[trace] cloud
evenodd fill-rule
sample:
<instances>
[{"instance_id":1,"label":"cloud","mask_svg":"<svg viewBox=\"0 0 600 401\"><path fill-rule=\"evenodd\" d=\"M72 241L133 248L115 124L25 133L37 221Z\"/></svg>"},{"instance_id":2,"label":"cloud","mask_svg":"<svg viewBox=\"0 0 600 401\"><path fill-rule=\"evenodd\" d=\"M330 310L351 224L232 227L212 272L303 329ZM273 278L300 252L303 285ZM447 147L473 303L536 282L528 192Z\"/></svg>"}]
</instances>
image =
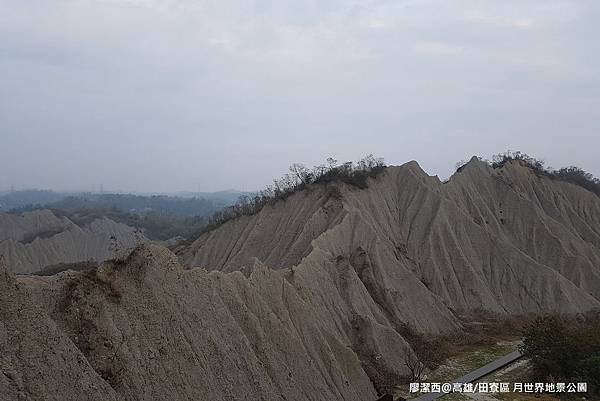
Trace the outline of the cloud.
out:
<instances>
[{"instance_id":1,"label":"cloud","mask_svg":"<svg viewBox=\"0 0 600 401\"><path fill-rule=\"evenodd\" d=\"M374 29L383 29L387 27L389 27L384 18L372 16L367 19L366 24L369 28Z\"/></svg>"},{"instance_id":2,"label":"cloud","mask_svg":"<svg viewBox=\"0 0 600 401\"><path fill-rule=\"evenodd\" d=\"M465 50L461 47L457 46L447 43L441 42L417 42L414 46L415 52L423 54L440 55L455 55L463 52Z\"/></svg>"},{"instance_id":3,"label":"cloud","mask_svg":"<svg viewBox=\"0 0 600 401\"><path fill-rule=\"evenodd\" d=\"M479 13L472 13L464 16L462 20L472 23L484 24L497 26L502 27L506 27L522 29L526 29L531 28L534 24L534 20L530 18L516 18L504 16L494 15L487 15Z\"/></svg>"},{"instance_id":4,"label":"cloud","mask_svg":"<svg viewBox=\"0 0 600 401\"><path fill-rule=\"evenodd\" d=\"M341 160L356 159L366 152L384 156L393 164L416 158L434 173L446 174L456 161L474 153L485 155L509 148L537 149L555 165L577 162L600 175L600 165L595 154L600 103L600 49L593 41L600 33L597 22L598 2L561 0L489 2L466 0L461 2L365 0L252 1L138 0L0 0L0 142L5 154L0 160L0 189L11 185L89 188L88 182L104 182L105 187L147 190L258 188L285 170L290 162L318 163L330 154ZM591 144L563 163L569 143ZM569 126L570 140L547 140L544 135L558 138Z\"/></svg>"}]
</instances>

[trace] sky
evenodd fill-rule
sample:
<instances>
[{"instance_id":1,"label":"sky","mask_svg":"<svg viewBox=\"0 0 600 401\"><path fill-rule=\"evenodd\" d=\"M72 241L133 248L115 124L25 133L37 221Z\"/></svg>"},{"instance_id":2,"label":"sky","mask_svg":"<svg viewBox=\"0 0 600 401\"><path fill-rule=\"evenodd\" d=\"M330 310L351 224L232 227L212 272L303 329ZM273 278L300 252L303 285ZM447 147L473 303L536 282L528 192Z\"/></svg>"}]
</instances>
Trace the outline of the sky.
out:
<instances>
[{"instance_id":1,"label":"sky","mask_svg":"<svg viewBox=\"0 0 600 401\"><path fill-rule=\"evenodd\" d=\"M354 160L371 153L395 165L416 159L428 174L449 177L458 161L476 155L488 158L507 149L524 151L556 167L574 164L600 177L600 23L600 2L593 0L488 1L284 0L0 0L0 188L98 189L128 191L213 191L232 188L249 191L261 188L286 172L290 163L319 164L331 156L341 161Z\"/></svg>"}]
</instances>

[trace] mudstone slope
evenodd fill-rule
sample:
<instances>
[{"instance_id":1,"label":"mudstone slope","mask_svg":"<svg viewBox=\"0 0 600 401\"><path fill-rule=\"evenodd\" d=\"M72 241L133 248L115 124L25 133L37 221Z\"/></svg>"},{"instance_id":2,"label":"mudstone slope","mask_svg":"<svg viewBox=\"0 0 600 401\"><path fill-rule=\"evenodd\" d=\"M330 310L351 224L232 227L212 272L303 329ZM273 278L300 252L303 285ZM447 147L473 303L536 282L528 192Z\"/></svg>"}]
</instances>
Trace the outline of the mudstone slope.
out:
<instances>
[{"instance_id":1,"label":"mudstone slope","mask_svg":"<svg viewBox=\"0 0 600 401\"><path fill-rule=\"evenodd\" d=\"M444 183L424 173L415 162L387 169L362 190L342 184L318 185L262 208L258 214L233 219L173 253L163 247L146 244L136 248L127 258L105 262L98 268L79 272L65 271L53 276L17 276L0 266L0 398L32 400L76 399L137 400L374 400L385 384L396 382L407 374L404 357L413 352L404 335L407 329L431 335L460 331L466 315L482 311L499 316L554 312L580 313L600 307L600 200L594 194L573 185L536 176L530 169L515 162L496 170L475 159Z\"/></svg>"},{"instance_id":2,"label":"mudstone slope","mask_svg":"<svg viewBox=\"0 0 600 401\"><path fill-rule=\"evenodd\" d=\"M31 273L39 271L49 266L94 260L100 262L114 257L118 254L131 249L147 239L140 231L134 228L107 218L98 218L86 224L78 225L66 217L59 217L49 210L37 210L19 215L4 213L0 213L0 255L4 255L11 271L18 273Z\"/></svg>"}]
</instances>

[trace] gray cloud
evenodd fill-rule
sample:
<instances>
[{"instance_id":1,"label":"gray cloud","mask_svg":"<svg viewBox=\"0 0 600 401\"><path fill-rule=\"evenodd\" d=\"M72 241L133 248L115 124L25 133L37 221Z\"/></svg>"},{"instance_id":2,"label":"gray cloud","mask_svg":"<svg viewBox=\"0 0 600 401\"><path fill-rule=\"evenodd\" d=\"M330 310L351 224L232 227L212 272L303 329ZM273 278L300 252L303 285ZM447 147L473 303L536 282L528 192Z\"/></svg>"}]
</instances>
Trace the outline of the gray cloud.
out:
<instances>
[{"instance_id":1,"label":"gray cloud","mask_svg":"<svg viewBox=\"0 0 600 401\"><path fill-rule=\"evenodd\" d=\"M0 188L22 184L29 187L86 188L101 182L109 189L146 190L220 189L232 187L249 190L265 185L293 162L317 163L331 154L344 161L372 152L395 164L416 158L430 174L449 175L456 161L474 154L485 156L508 149L520 149L542 157L555 166L576 164L600 176L598 128L600 104L600 49L595 43L600 8L595 1L381 1L313 1L69 0L0 0L0 138L2 145Z\"/></svg>"}]
</instances>

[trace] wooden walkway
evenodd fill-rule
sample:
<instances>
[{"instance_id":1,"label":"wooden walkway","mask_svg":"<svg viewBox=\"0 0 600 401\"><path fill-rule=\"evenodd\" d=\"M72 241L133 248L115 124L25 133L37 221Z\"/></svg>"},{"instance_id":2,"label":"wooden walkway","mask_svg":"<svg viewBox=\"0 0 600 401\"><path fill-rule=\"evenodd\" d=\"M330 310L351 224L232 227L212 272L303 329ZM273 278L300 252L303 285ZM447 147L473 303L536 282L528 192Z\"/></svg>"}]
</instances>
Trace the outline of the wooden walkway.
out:
<instances>
[{"instance_id":1,"label":"wooden walkway","mask_svg":"<svg viewBox=\"0 0 600 401\"><path fill-rule=\"evenodd\" d=\"M522 357L521 351L514 351L479 368L465 375L451 381L450 383L459 383L463 384L473 382L494 372L516 361ZM408 401L432 401L447 394L446 393L437 392L433 393L427 393L416 398L411 399Z\"/></svg>"}]
</instances>

